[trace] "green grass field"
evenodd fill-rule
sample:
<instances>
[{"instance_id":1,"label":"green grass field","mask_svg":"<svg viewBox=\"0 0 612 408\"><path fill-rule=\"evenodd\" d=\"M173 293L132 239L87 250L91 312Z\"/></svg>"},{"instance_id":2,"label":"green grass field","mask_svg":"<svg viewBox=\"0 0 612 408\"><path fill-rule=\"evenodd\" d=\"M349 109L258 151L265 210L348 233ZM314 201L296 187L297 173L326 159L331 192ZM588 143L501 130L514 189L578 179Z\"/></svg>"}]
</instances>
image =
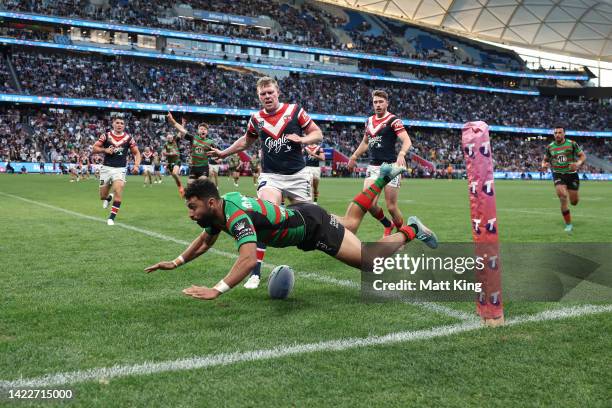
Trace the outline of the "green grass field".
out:
<instances>
[{"instance_id":1,"label":"green grass field","mask_svg":"<svg viewBox=\"0 0 612 408\"><path fill-rule=\"evenodd\" d=\"M274 264L288 264L296 270L296 287L288 300L270 301L264 284L254 292L239 287L210 303L183 297L180 290L193 284L211 286L224 276L233 261L225 253L236 253L233 240L222 234L215 247L222 252L210 253L176 270L145 274L142 268L160 260L173 260L200 231L188 216L171 179L144 189L140 177L129 177L116 226L106 226L107 210L102 210L95 180L70 183L64 176L0 175L0 254L2 259L0 309L0 387L16 386L16 380L35 379L30 388L73 389L75 396L70 405L87 407L134 406L274 407L279 406L377 406L611 406L612 306L588 307L575 303L504 302L508 326L494 329L480 328L470 317L476 308L472 302L444 304L440 311L403 303L367 304L360 302L358 273L322 253L268 248L266 260ZM502 242L612 242L610 208L612 189L609 183L583 182L580 192L583 201L573 211L575 231L570 235L565 234L552 182L496 182L499 230ZM468 242L472 239L466 181L409 180L404 182L399 202L405 215L417 214L446 242ZM348 202L361 188L362 180L322 179L320 204L332 212L343 213ZM369 216L358 234L363 241L376 241L383 231ZM251 178L241 178L240 192L255 194ZM226 178L222 178L221 192L234 190ZM4 390L0 406L13 406ZM23 403L50 407L48 401Z\"/></svg>"}]
</instances>

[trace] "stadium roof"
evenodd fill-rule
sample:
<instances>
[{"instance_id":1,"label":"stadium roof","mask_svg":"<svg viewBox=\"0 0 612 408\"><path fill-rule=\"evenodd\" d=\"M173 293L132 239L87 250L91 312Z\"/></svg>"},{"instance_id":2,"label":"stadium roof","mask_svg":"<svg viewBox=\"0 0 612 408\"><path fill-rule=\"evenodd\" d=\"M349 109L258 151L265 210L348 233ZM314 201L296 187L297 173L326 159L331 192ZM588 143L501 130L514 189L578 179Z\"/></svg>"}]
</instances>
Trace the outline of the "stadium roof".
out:
<instances>
[{"instance_id":1,"label":"stadium roof","mask_svg":"<svg viewBox=\"0 0 612 408\"><path fill-rule=\"evenodd\" d=\"M582 0L322 0L325 2L402 19L414 23L454 32L465 36L545 51L604 61L612 61L612 5L610 1Z\"/></svg>"}]
</instances>

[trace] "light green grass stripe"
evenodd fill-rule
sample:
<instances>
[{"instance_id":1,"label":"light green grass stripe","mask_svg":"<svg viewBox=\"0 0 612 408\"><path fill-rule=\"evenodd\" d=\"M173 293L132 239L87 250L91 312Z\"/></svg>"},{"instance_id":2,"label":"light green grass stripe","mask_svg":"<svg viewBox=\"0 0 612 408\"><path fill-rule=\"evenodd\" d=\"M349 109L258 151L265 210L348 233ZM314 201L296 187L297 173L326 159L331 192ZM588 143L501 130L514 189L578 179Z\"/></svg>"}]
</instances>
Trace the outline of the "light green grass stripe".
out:
<instances>
[{"instance_id":1,"label":"light green grass stripe","mask_svg":"<svg viewBox=\"0 0 612 408\"><path fill-rule=\"evenodd\" d=\"M483 329L482 324L475 322L465 322L458 324L441 326L424 330L396 332L381 336L371 336L363 338L350 338L314 343L280 346L275 348L242 352L227 353L160 362L149 362L133 365L117 365L109 367L52 374L28 379L6 380L0 381L0 389L39 388L133 376L138 376L169 372L181 371L228 365L237 363L273 359L295 355L319 352L330 352L347 350L357 348L423 340L453 335ZM598 306L592 304L547 311L532 315L522 316L506 321L506 327L533 322L551 321L572 318L600 313L612 312L612 305Z\"/></svg>"}]
</instances>

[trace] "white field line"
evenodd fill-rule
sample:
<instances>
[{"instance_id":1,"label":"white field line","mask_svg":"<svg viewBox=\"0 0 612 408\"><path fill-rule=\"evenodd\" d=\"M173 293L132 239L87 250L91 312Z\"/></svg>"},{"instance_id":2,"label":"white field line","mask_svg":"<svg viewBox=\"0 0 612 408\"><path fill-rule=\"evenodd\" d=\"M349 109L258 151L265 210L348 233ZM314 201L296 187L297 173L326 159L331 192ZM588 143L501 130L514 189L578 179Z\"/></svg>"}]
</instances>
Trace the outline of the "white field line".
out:
<instances>
[{"instance_id":1,"label":"white field line","mask_svg":"<svg viewBox=\"0 0 612 408\"><path fill-rule=\"evenodd\" d=\"M138 376L198 369L221 366L244 362L274 359L288 356L320 352L332 352L374 346L416 341L449 336L456 334L479 330L484 327L478 322L464 322L459 324L442 326L423 330L397 332L379 336L371 336L363 338L349 338L312 343L288 345L267 349L209 355L169 361L155 362L148 362L132 365L118 365L107 367L51 374L32 378L23 378L12 380L0 380L0 389L41 388L94 381L106 381L111 379L132 376ZM591 305L558 309L535 314L522 316L506 321L506 326L512 326L526 323L558 320L600 313L612 312L612 305L601 306ZM500 328L490 330L504 330Z\"/></svg>"},{"instance_id":2,"label":"white field line","mask_svg":"<svg viewBox=\"0 0 612 408\"><path fill-rule=\"evenodd\" d=\"M406 302L411 304L428 310L437 313L462 320L470 320L474 321L478 319L474 314L461 311L439 304L431 302ZM349 280L338 279L312 272L306 272L296 271L298 277L332 285L356 289L360 289L360 283ZM0 194L15 199L56 211L62 212L72 216L97 222L106 223L106 219L99 218L76 212L59 207L18 196L2 192ZM184 246L188 246L191 242L179 239L160 233L117 222L113 227L119 227L165 241L175 243ZM208 251L227 258L234 259L238 258L236 254L223 251L212 248ZM263 266L271 270L277 266L265 261Z\"/></svg>"}]
</instances>

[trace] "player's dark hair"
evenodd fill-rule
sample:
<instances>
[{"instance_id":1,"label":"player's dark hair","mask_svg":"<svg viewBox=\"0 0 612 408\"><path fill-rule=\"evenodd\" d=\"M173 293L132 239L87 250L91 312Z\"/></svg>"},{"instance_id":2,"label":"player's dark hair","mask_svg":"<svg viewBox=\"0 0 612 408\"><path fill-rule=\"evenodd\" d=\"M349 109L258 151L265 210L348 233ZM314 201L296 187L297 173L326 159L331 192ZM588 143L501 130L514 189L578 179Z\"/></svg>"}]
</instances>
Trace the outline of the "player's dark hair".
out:
<instances>
[{"instance_id":1,"label":"player's dark hair","mask_svg":"<svg viewBox=\"0 0 612 408\"><path fill-rule=\"evenodd\" d=\"M220 197L218 190L214 183L212 181L205 179L198 179L187 186L185 190L185 199L189 199L193 197L196 197L202 200L205 200L212 197L213 198L219 199Z\"/></svg>"},{"instance_id":2,"label":"player's dark hair","mask_svg":"<svg viewBox=\"0 0 612 408\"><path fill-rule=\"evenodd\" d=\"M380 97L388 101L389 97L387 92L383 90L374 90L372 93L372 97Z\"/></svg>"},{"instance_id":3,"label":"player's dark hair","mask_svg":"<svg viewBox=\"0 0 612 408\"><path fill-rule=\"evenodd\" d=\"M553 127L553 129L560 129L558 128L565 130L565 126L564 126L561 124L555 124Z\"/></svg>"},{"instance_id":4,"label":"player's dark hair","mask_svg":"<svg viewBox=\"0 0 612 408\"><path fill-rule=\"evenodd\" d=\"M201 127L203 127L207 129L209 128L209 126L206 122L202 122L198 124L198 128Z\"/></svg>"}]
</instances>

